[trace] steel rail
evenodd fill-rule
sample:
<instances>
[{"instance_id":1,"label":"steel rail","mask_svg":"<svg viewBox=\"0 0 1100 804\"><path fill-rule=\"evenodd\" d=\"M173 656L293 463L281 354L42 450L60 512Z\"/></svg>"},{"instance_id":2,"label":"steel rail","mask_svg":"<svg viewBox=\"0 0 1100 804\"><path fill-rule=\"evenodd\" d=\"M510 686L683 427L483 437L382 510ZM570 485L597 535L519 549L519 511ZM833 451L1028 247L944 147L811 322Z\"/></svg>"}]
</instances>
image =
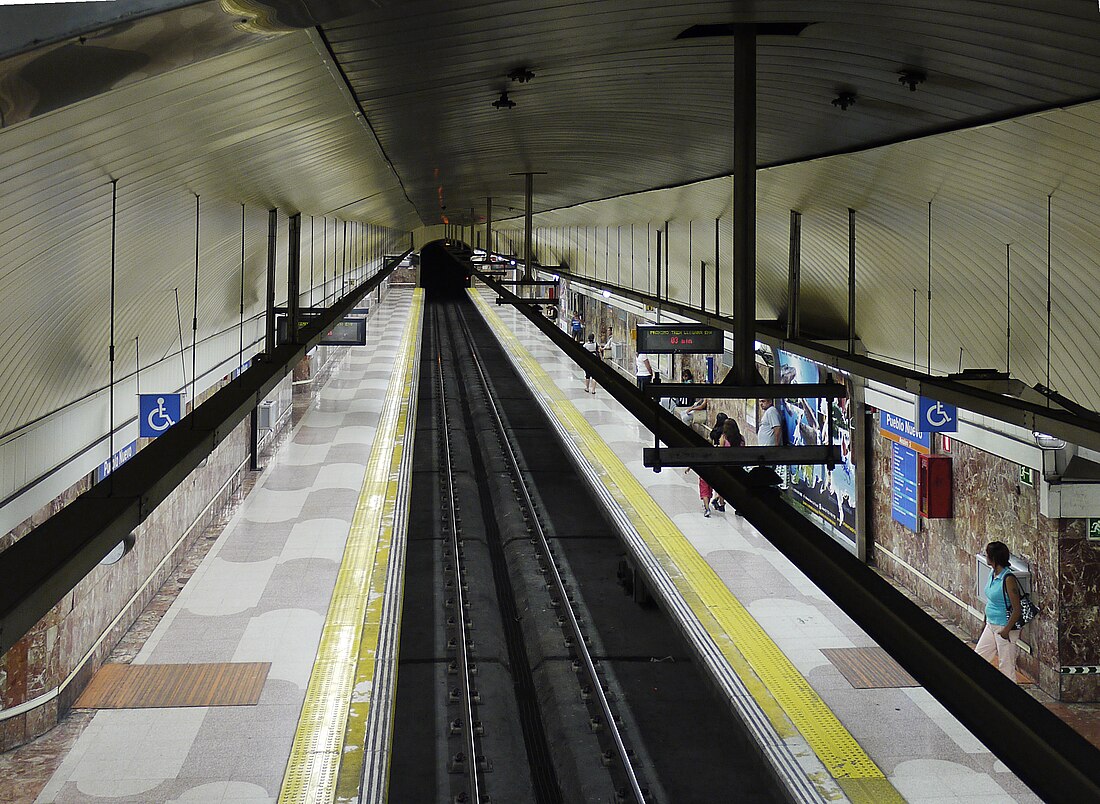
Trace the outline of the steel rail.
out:
<instances>
[{"instance_id":1,"label":"steel rail","mask_svg":"<svg viewBox=\"0 0 1100 804\"><path fill-rule=\"evenodd\" d=\"M539 521L537 510L524 481L517 457L508 438L504 423L498 406L491 391L488 379L477 353L476 343L463 318L462 328L471 348L472 362L486 390L487 407L498 428L504 453L507 458L526 506L530 512L530 522L539 540L547 560L548 570L561 598L561 604L572 632L578 656L591 680L592 687L635 801L639 804L645 804L645 796L632 764L626 747L590 652L587 648L579 620L570 602L564 580L557 567L549 541Z\"/></svg>"},{"instance_id":2,"label":"steel rail","mask_svg":"<svg viewBox=\"0 0 1100 804\"><path fill-rule=\"evenodd\" d=\"M733 502L738 512L875 640L1042 799L1054 802L1100 801L1100 751L1064 721L999 672L882 577L787 504L773 490L753 488L746 472L701 465L698 471L723 497ZM587 367L598 383L647 429L659 428L661 440L671 447L704 447L708 443L673 415L642 396L635 387L604 362L594 358L539 311L518 304L515 308L579 365ZM502 296L515 295L498 283L479 275L485 284Z\"/></svg>"},{"instance_id":3,"label":"steel rail","mask_svg":"<svg viewBox=\"0 0 1100 804\"><path fill-rule=\"evenodd\" d=\"M481 803L479 768L477 757L473 710L473 697L471 689L466 623L466 602L463 586L465 571L461 555L452 467L451 436L446 406L447 399L438 316L438 310L433 310L433 331L436 341L437 372L440 391L440 414L442 421L442 443L449 510L451 545L454 554L455 570L454 577L457 632L456 647L458 670L461 680L463 716L463 734L467 749L467 774L471 804Z\"/></svg>"}]
</instances>

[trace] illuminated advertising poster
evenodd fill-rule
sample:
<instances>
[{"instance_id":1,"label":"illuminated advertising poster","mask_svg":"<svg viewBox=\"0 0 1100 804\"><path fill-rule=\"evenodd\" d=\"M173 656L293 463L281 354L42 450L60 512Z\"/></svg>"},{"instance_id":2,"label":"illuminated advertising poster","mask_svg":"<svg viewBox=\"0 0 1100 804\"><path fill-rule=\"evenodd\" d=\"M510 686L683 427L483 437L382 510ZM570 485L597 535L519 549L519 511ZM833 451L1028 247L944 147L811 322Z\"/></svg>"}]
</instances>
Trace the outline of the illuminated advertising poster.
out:
<instances>
[{"instance_id":1,"label":"illuminated advertising poster","mask_svg":"<svg viewBox=\"0 0 1100 804\"><path fill-rule=\"evenodd\" d=\"M853 458L850 398L851 384L847 375L829 370L815 362L794 354L778 351L777 383L784 384L824 383L844 383L848 389L848 398L833 400L822 398L787 398L776 400L782 419L786 444L793 446L812 446L828 444L830 407L832 416L832 443L840 446L842 460L831 469L825 465L793 465L789 467L789 487L783 494L793 505L836 534L854 542L856 534L856 518L857 492Z\"/></svg>"}]
</instances>

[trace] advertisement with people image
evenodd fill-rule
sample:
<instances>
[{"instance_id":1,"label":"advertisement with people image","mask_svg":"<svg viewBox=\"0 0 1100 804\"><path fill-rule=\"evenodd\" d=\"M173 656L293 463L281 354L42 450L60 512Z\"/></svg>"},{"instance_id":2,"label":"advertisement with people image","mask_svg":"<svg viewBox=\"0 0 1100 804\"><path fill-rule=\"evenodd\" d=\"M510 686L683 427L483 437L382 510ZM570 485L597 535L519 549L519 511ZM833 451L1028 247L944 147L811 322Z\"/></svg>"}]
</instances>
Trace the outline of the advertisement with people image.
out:
<instances>
[{"instance_id":1,"label":"advertisement with people image","mask_svg":"<svg viewBox=\"0 0 1100 804\"><path fill-rule=\"evenodd\" d=\"M825 465L793 465L788 467L789 483L785 495L793 505L821 520L839 535L855 540L857 494L853 458L850 398L851 384L846 374L829 370L814 361L783 351L778 351L777 383L781 384L842 383L848 387L848 398L831 400L824 398L784 398L775 402L780 410L786 443L792 446L811 446L829 444L830 412L832 443L840 446L842 460L831 468Z\"/></svg>"}]
</instances>

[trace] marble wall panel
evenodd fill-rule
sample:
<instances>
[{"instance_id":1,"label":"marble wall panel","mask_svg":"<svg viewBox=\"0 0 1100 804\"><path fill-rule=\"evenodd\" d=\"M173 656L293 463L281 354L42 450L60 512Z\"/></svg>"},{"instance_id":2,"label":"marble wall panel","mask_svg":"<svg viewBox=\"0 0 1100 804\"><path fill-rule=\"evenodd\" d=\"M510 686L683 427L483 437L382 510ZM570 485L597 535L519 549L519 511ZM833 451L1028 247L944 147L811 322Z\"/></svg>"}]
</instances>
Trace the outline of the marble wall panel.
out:
<instances>
[{"instance_id":1,"label":"marble wall panel","mask_svg":"<svg viewBox=\"0 0 1100 804\"><path fill-rule=\"evenodd\" d=\"M0 721L0 752L34 738L55 725L60 714L64 714L113 647L137 617L163 582L171 577L176 563L170 559L156 569L191 524L199 520L175 554L179 556L234 494L239 483L238 468L248 455L248 421L238 426L211 455L205 465L195 470L135 532L136 546L114 565L97 567L60 603L0 660L0 705L10 708L56 689L91 652L90 658L61 695L23 715ZM87 481L68 491L6 537L13 542L77 496L88 485ZM204 515L203 510L215 497L219 497Z\"/></svg>"}]
</instances>

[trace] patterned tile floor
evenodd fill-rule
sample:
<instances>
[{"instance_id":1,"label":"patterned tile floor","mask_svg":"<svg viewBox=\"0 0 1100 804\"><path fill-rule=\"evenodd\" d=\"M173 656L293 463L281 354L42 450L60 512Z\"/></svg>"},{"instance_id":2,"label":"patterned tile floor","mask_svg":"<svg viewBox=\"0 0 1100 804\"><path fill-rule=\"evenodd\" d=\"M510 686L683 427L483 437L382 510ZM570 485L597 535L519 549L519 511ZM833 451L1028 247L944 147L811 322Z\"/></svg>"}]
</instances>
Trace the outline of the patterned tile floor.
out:
<instances>
[{"instance_id":1,"label":"patterned tile floor","mask_svg":"<svg viewBox=\"0 0 1100 804\"><path fill-rule=\"evenodd\" d=\"M875 643L763 537L730 510L704 518L700 510L695 476L676 471L655 472L642 466L641 448L652 444L652 435L605 392L585 393L582 372L517 312L507 306L495 308L502 318L649 492L800 671L907 800L916 804L1034 802L1040 800L923 688L854 689L823 653L822 648L874 647Z\"/></svg>"},{"instance_id":2,"label":"patterned tile floor","mask_svg":"<svg viewBox=\"0 0 1100 804\"><path fill-rule=\"evenodd\" d=\"M272 662L258 706L211 708L73 711L61 726L36 742L0 757L0 802L87 802L274 802L278 791L378 417L381 401L411 301L411 290L394 289L372 316L367 328L381 334L367 347L348 351L290 431L248 494L223 524L205 533L114 653L110 661L151 662Z\"/></svg>"}]
</instances>

